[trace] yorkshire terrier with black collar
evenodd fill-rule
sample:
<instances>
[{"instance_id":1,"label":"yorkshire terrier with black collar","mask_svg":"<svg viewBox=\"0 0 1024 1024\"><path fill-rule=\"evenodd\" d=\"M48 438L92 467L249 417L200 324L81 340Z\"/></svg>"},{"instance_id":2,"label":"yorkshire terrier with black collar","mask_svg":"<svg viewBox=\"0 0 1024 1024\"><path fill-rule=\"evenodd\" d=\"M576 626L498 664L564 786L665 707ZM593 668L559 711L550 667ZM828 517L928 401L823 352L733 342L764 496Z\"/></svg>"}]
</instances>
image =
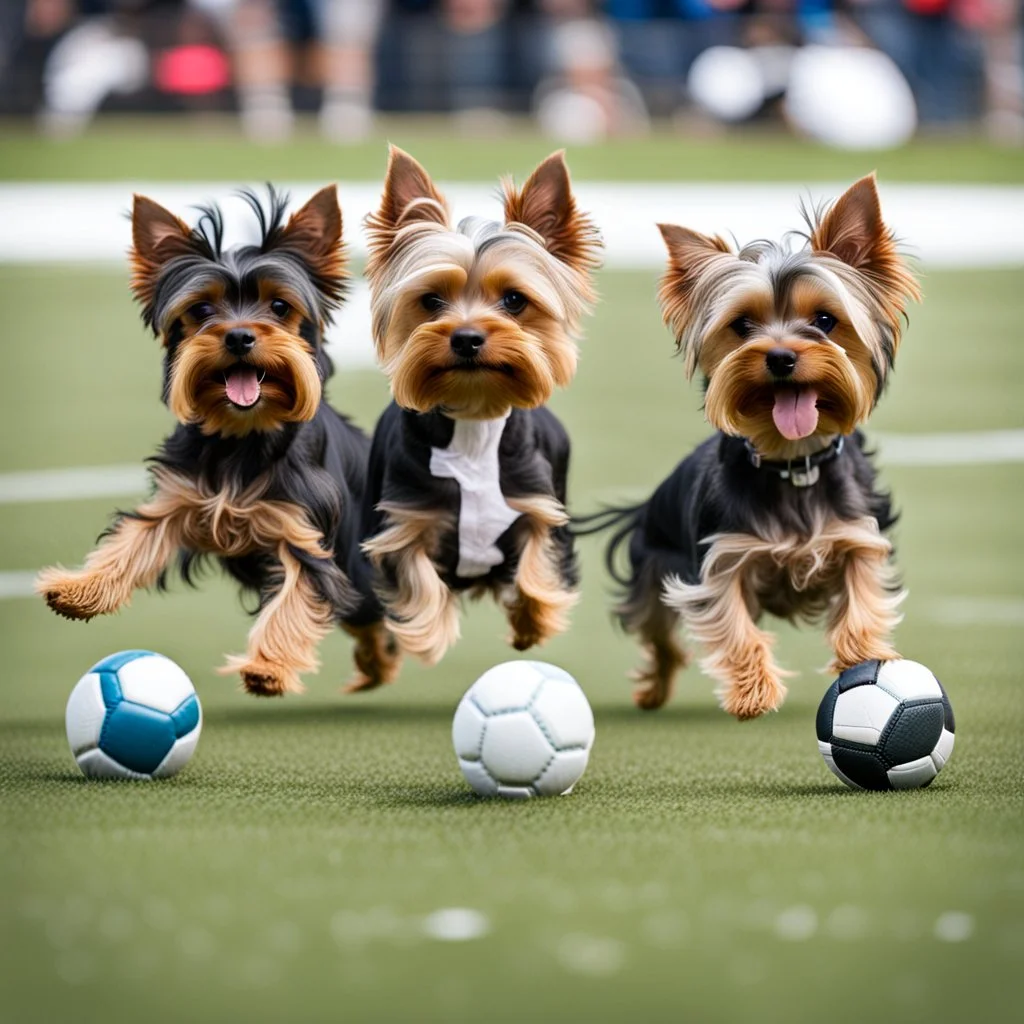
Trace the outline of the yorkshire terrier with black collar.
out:
<instances>
[{"instance_id":1,"label":"yorkshire terrier with black collar","mask_svg":"<svg viewBox=\"0 0 1024 1024\"><path fill-rule=\"evenodd\" d=\"M374 340L394 398L377 425L370 457L364 521L364 549L376 571L375 587L385 606L388 626L404 650L435 664L459 636L459 594L493 594L507 612L513 646L522 651L566 629L578 578L565 504L570 444L564 428L544 405L556 387L568 386L576 371L578 325L593 296L591 280L600 246L595 226L577 208L561 152L542 161L520 190L505 182L503 224L472 216L453 226L446 201L423 168L410 155L392 147L380 209L367 219L371 249L368 263Z\"/></svg>"},{"instance_id":2,"label":"yorkshire terrier with black collar","mask_svg":"<svg viewBox=\"0 0 1024 1024\"><path fill-rule=\"evenodd\" d=\"M702 667L718 681L721 706L741 720L779 708L786 691L772 652L774 637L757 625L764 611L788 619L824 620L837 671L869 659L896 659L892 638L903 596L890 560L891 544L882 534L895 520L888 494L876 488L876 475L859 430L877 404L896 356L908 300L920 298L918 286L882 219L874 175L858 181L830 207L812 216L807 243L798 249L761 240L736 251L725 241L676 226L660 225L670 260L658 293L664 319L674 334L689 377L699 371L705 382L705 414L717 432L684 459L646 502L630 508L611 509L580 522L579 534L616 526L606 557L614 577L617 550L627 544L631 567L616 614L626 631L639 635L647 659L636 675L635 702L642 708L659 708L670 696L675 676L688 659L675 633L680 623L707 652Z\"/></svg>"}]
</instances>

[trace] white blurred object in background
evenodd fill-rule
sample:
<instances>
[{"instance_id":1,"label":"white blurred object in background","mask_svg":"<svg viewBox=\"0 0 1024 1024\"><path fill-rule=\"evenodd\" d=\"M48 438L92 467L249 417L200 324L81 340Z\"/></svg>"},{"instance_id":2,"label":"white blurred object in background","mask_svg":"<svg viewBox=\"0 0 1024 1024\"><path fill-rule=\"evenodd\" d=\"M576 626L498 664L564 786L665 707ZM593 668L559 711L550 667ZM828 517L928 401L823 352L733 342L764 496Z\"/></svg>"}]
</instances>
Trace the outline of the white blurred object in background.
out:
<instances>
[{"instance_id":1,"label":"white blurred object in background","mask_svg":"<svg viewBox=\"0 0 1024 1024\"><path fill-rule=\"evenodd\" d=\"M895 63L885 54L869 48L808 46L800 50L793 60L785 103L786 114L794 128L816 140L841 149L884 149L900 146L911 138L917 126L917 109L911 88Z\"/></svg>"},{"instance_id":2,"label":"white blurred object in background","mask_svg":"<svg viewBox=\"0 0 1024 1024\"><path fill-rule=\"evenodd\" d=\"M714 46L705 50L694 60L687 77L687 89L693 101L707 113L719 120L733 123L747 120L760 110L766 99L766 83L764 73L758 60L750 51L731 46Z\"/></svg>"},{"instance_id":3,"label":"white blurred object in background","mask_svg":"<svg viewBox=\"0 0 1024 1024\"><path fill-rule=\"evenodd\" d=\"M42 126L50 133L59 135L76 133L84 128L107 96L113 93L130 93L140 89L147 83L149 72L149 58L145 47L138 39L117 36L105 20L93 19L70 30L55 46L46 63L44 74L45 106L41 116Z\"/></svg>"}]
</instances>

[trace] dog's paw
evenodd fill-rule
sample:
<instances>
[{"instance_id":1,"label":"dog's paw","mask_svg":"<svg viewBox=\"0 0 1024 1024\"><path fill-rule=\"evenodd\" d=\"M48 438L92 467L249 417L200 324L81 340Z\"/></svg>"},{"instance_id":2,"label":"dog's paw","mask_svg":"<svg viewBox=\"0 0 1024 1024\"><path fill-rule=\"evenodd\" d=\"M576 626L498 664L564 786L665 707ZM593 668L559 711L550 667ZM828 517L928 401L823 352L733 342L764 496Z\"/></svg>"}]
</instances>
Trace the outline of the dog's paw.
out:
<instances>
[{"instance_id":1,"label":"dog's paw","mask_svg":"<svg viewBox=\"0 0 1024 1024\"><path fill-rule=\"evenodd\" d=\"M36 589L54 612L68 619L87 621L95 616L116 610L119 603L108 582L105 578L88 574L67 572L55 569L42 571L36 582Z\"/></svg>"},{"instance_id":2,"label":"dog's paw","mask_svg":"<svg viewBox=\"0 0 1024 1024\"><path fill-rule=\"evenodd\" d=\"M875 660L884 661L898 660L902 657L889 643L872 638L862 638L843 646L837 646L835 657L828 663L827 672L836 675L862 662Z\"/></svg>"},{"instance_id":3,"label":"dog's paw","mask_svg":"<svg viewBox=\"0 0 1024 1024\"><path fill-rule=\"evenodd\" d=\"M255 696L270 697L283 696L289 693L300 693L305 691L297 673L287 667L257 658L249 659L232 657L228 659L228 663L218 671L224 675L238 673L245 691Z\"/></svg>"},{"instance_id":4,"label":"dog's paw","mask_svg":"<svg viewBox=\"0 0 1024 1024\"><path fill-rule=\"evenodd\" d=\"M787 691L785 686L777 680L770 677L764 677L751 685L734 685L719 693L720 704L725 711L742 721L755 718L778 709L783 702Z\"/></svg>"}]
</instances>

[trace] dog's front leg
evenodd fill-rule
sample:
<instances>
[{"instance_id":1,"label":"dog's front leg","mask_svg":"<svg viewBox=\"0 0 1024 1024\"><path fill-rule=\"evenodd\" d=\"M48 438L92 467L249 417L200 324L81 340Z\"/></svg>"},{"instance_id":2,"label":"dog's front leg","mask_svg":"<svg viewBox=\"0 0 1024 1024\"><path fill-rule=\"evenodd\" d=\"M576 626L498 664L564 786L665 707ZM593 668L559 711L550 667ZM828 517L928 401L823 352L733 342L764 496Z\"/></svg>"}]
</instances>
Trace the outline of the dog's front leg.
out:
<instances>
[{"instance_id":1,"label":"dog's front leg","mask_svg":"<svg viewBox=\"0 0 1024 1024\"><path fill-rule=\"evenodd\" d=\"M386 513L386 528L363 544L364 551L378 570L386 569L391 579L389 585L381 587L381 598L387 612L387 627L402 648L430 665L436 664L460 636L457 598L440 577L431 556L441 532L452 525L443 516L433 511L381 504L380 509Z\"/></svg>"},{"instance_id":2,"label":"dog's front leg","mask_svg":"<svg viewBox=\"0 0 1024 1024\"><path fill-rule=\"evenodd\" d=\"M670 577L665 583L663 597L666 604L679 613L692 637L704 646L706 654L701 663L702 669L719 683L716 693L723 709L741 720L753 718L778 708L785 697L784 673L775 662L772 650L775 637L757 627L745 598L742 562L723 565L709 553L700 585L689 585Z\"/></svg>"},{"instance_id":3,"label":"dog's front leg","mask_svg":"<svg viewBox=\"0 0 1024 1024\"><path fill-rule=\"evenodd\" d=\"M134 589L154 586L181 544L186 512L172 495L159 492L132 514L123 515L103 538L98 546L87 558L82 569L70 570L57 566L42 570L36 582L36 592L42 595L52 610L66 618L88 620L98 615L112 613L129 602Z\"/></svg>"},{"instance_id":4,"label":"dog's front leg","mask_svg":"<svg viewBox=\"0 0 1024 1024\"><path fill-rule=\"evenodd\" d=\"M900 657L892 643L893 633L902 616L897 609L906 595L898 585L895 570L890 561L891 544L874 529L864 528L859 536L851 535L844 566L842 588L828 611L827 640L835 656L829 668L838 672L866 660L890 660Z\"/></svg>"},{"instance_id":5,"label":"dog's front leg","mask_svg":"<svg viewBox=\"0 0 1024 1024\"><path fill-rule=\"evenodd\" d=\"M570 588L562 573L562 555L552 531L568 523L568 516L562 504L552 497L542 496L507 499L509 506L523 514L525 538L521 548L512 592L505 603L511 630L510 643L516 650L525 650L567 630L569 626L569 612L578 600L578 594Z\"/></svg>"},{"instance_id":6,"label":"dog's front leg","mask_svg":"<svg viewBox=\"0 0 1024 1024\"><path fill-rule=\"evenodd\" d=\"M319 643L332 628L335 618L334 610L317 589L309 572L286 541L281 541L277 553L280 565L265 592L263 605L249 634L246 655L229 656L220 674L240 673L245 690L259 696L279 696L291 692L303 692L300 673L317 671L319 667L317 651Z\"/></svg>"}]
</instances>

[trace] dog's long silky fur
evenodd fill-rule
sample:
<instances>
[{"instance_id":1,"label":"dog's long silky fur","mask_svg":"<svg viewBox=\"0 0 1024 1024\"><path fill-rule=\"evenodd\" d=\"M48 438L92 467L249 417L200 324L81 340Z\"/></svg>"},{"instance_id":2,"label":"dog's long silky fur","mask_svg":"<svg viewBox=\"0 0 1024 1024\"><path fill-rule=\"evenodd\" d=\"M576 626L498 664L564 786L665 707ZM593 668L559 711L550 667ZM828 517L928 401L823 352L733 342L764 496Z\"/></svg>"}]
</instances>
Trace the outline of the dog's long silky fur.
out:
<instances>
[{"instance_id":1,"label":"dog's long silky fur","mask_svg":"<svg viewBox=\"0 0 1024 1024\"><path fill-rule=\"evenodd\" d=\"M702 667L719 681L723 700L749 652L749 669L764 669L772 707L784 696L769 681L781 675L770 656L771 638L744 630L744 620L756 621L764 611L789 620L815 621L828 616L831 628L838 630L843 618L834 602L849 567L865 558L879 567L875 583L858 580L857 594L866 598L885 621L870 623L873 635L887 635L899 620L896 608L903 593L889 561L891 543L881 534L896 522L889 495L877 487L875 472L859 431L846 439L842 456L820 465L821 479L812 487L801 488L752 466L744 441L718 432L683 460L645 503L606 512L574 527L578 534L616 528L605 554L609 570L624 588L615 612L626 631L640 634L649 663L638 675L637 702L645 707L658 707L669 698L672 676L687 658L672 634L680 623L708 652ZM627 548L629 570L624 576L619 567L619 552ZM892 649L880 645L873 657L894 657ZM751 708L739 705L740 718Z\"/></svg>"},{"instance_id":2,"label":"dog's long silky fur","mask_svg":"<svg viewBox=\"0 0 1024 1024\"><path fill-rule=\"evenodd\" d=\"M565 507L570 438L545 405L555 388L568 386L576 371L579 322L593 300L592 273L598 261L600 239L592 221L578 210L561 152L543 160L520 189L505 181L501 223L470 216L453 225L446 202L423 167L407 154L392 147L380 207L367 218L373 332L381 366L389 378L394 401L381 417L374 434L364 520L364 548L375 570L375 586L385 608L389 627L405 649L433 664L459 637L459 594L492 594L506 610L513 647L523 650L566 629L578 578ZM460 351L459 334L477 339L471 352Z\"/></svg>"},{"instance_id":3,"label":"dog's long silky fur","mask_svg":"<svg viewBox=\"0 0 1024 1024\"><path fill-rule=\"evenodd\" d=\"M150 462L154 494L134 511L120 514L80 571L52 569L43 572L37 586L55 612L84 620L127 604L134 588L165 587L174 564L191 583L204 560L213 556L255 601L257 614L245 656L229 657L226 670L239 672L250 693L269 695L301 690L300 674L317 669L316 644L333 625L342 624L357 637L357 687L388 681L396 666L381 635L381 611L368 585L368 570L359 548L370 438L325 402L322 389L333 368L323 346L323 329L343 295L345 283L340 213L333 187L320 192L285 223L285 198L271 190L266 207L250 192L245 196L258 218L262 237L258 244L222 251L222 219L216 207L207 207L196 230L144 197L137 197L134 214L133 289L143 308L143 320L164 340L164 397L180 421ZM251 330L256 343L244 360L265 374L254 409L234 409L227 399L225 332L238 326ZM269 296L287 297L287 309L277 316L268 311ZM190 312L199 301L213 310L203 319Z\"/></svg>"},{"instance_id":4,"label":"dog's long silky fur","mask_svg":"<svg viewBox=\"0 0 1024 1024\"><path fill-rule=\"evenodd\" d=\"M510 506L523 513L496 541L504 559L483 575L466 578L458 576L460 488L456 479L435 477L430 473L431 449L447 447L453 437L454 421L440 412L417 413L392 403L383 413L375 431L370 459L369 484L364 502L364 548L378 571L377 583L396 633L428 661L436 661L459 636L455 595L468 590L473 597L490 592L505 600L517 582L523 598L536 600L550 617L540 624L543 636L533 636L533 643L567 627L564 614L575 600L572 590L578 581L575 553L565 511L570 443L563 426L547 408L511 410L499 444L500 487Z\"/></svg>"},{"instance_id":5,"label":"dog's long silky fur","mask_svg":"<svg viewBox=\"0 0 1024 1024\"><path fill-rule=\"evenodd\" d=\"M882 219L874 177L856 182L834 205L816 211L803 248L763 241L734 252L724 240L672 225L660 225L670 259L658 293L663 315L682 353L687 377L701 370L705 385L705 415L717 432L682 461L646 502L578 520L573 531L582 534L614 530L605 555L609 571L624 589L615 611L622 626L641 640L645 661L634 675L636 704L657 709L669 698L677 671L688 658L676 634L680 624L704 650L703 669L716 680L722 708L744 720L777 708L785 695L784 672L774 661L772 635L757 626L764 611L789 620L825 621L835 669L844 669L862 660L898 657L891 641L902 596L885 533L895 520L888 494L877 487L875 471L858 427L868 418L884 388L898 349L907 300L919 298L918 285ZM630 570L621 576L617 556L626 547Z\"/></svg>"}]
</instances>

